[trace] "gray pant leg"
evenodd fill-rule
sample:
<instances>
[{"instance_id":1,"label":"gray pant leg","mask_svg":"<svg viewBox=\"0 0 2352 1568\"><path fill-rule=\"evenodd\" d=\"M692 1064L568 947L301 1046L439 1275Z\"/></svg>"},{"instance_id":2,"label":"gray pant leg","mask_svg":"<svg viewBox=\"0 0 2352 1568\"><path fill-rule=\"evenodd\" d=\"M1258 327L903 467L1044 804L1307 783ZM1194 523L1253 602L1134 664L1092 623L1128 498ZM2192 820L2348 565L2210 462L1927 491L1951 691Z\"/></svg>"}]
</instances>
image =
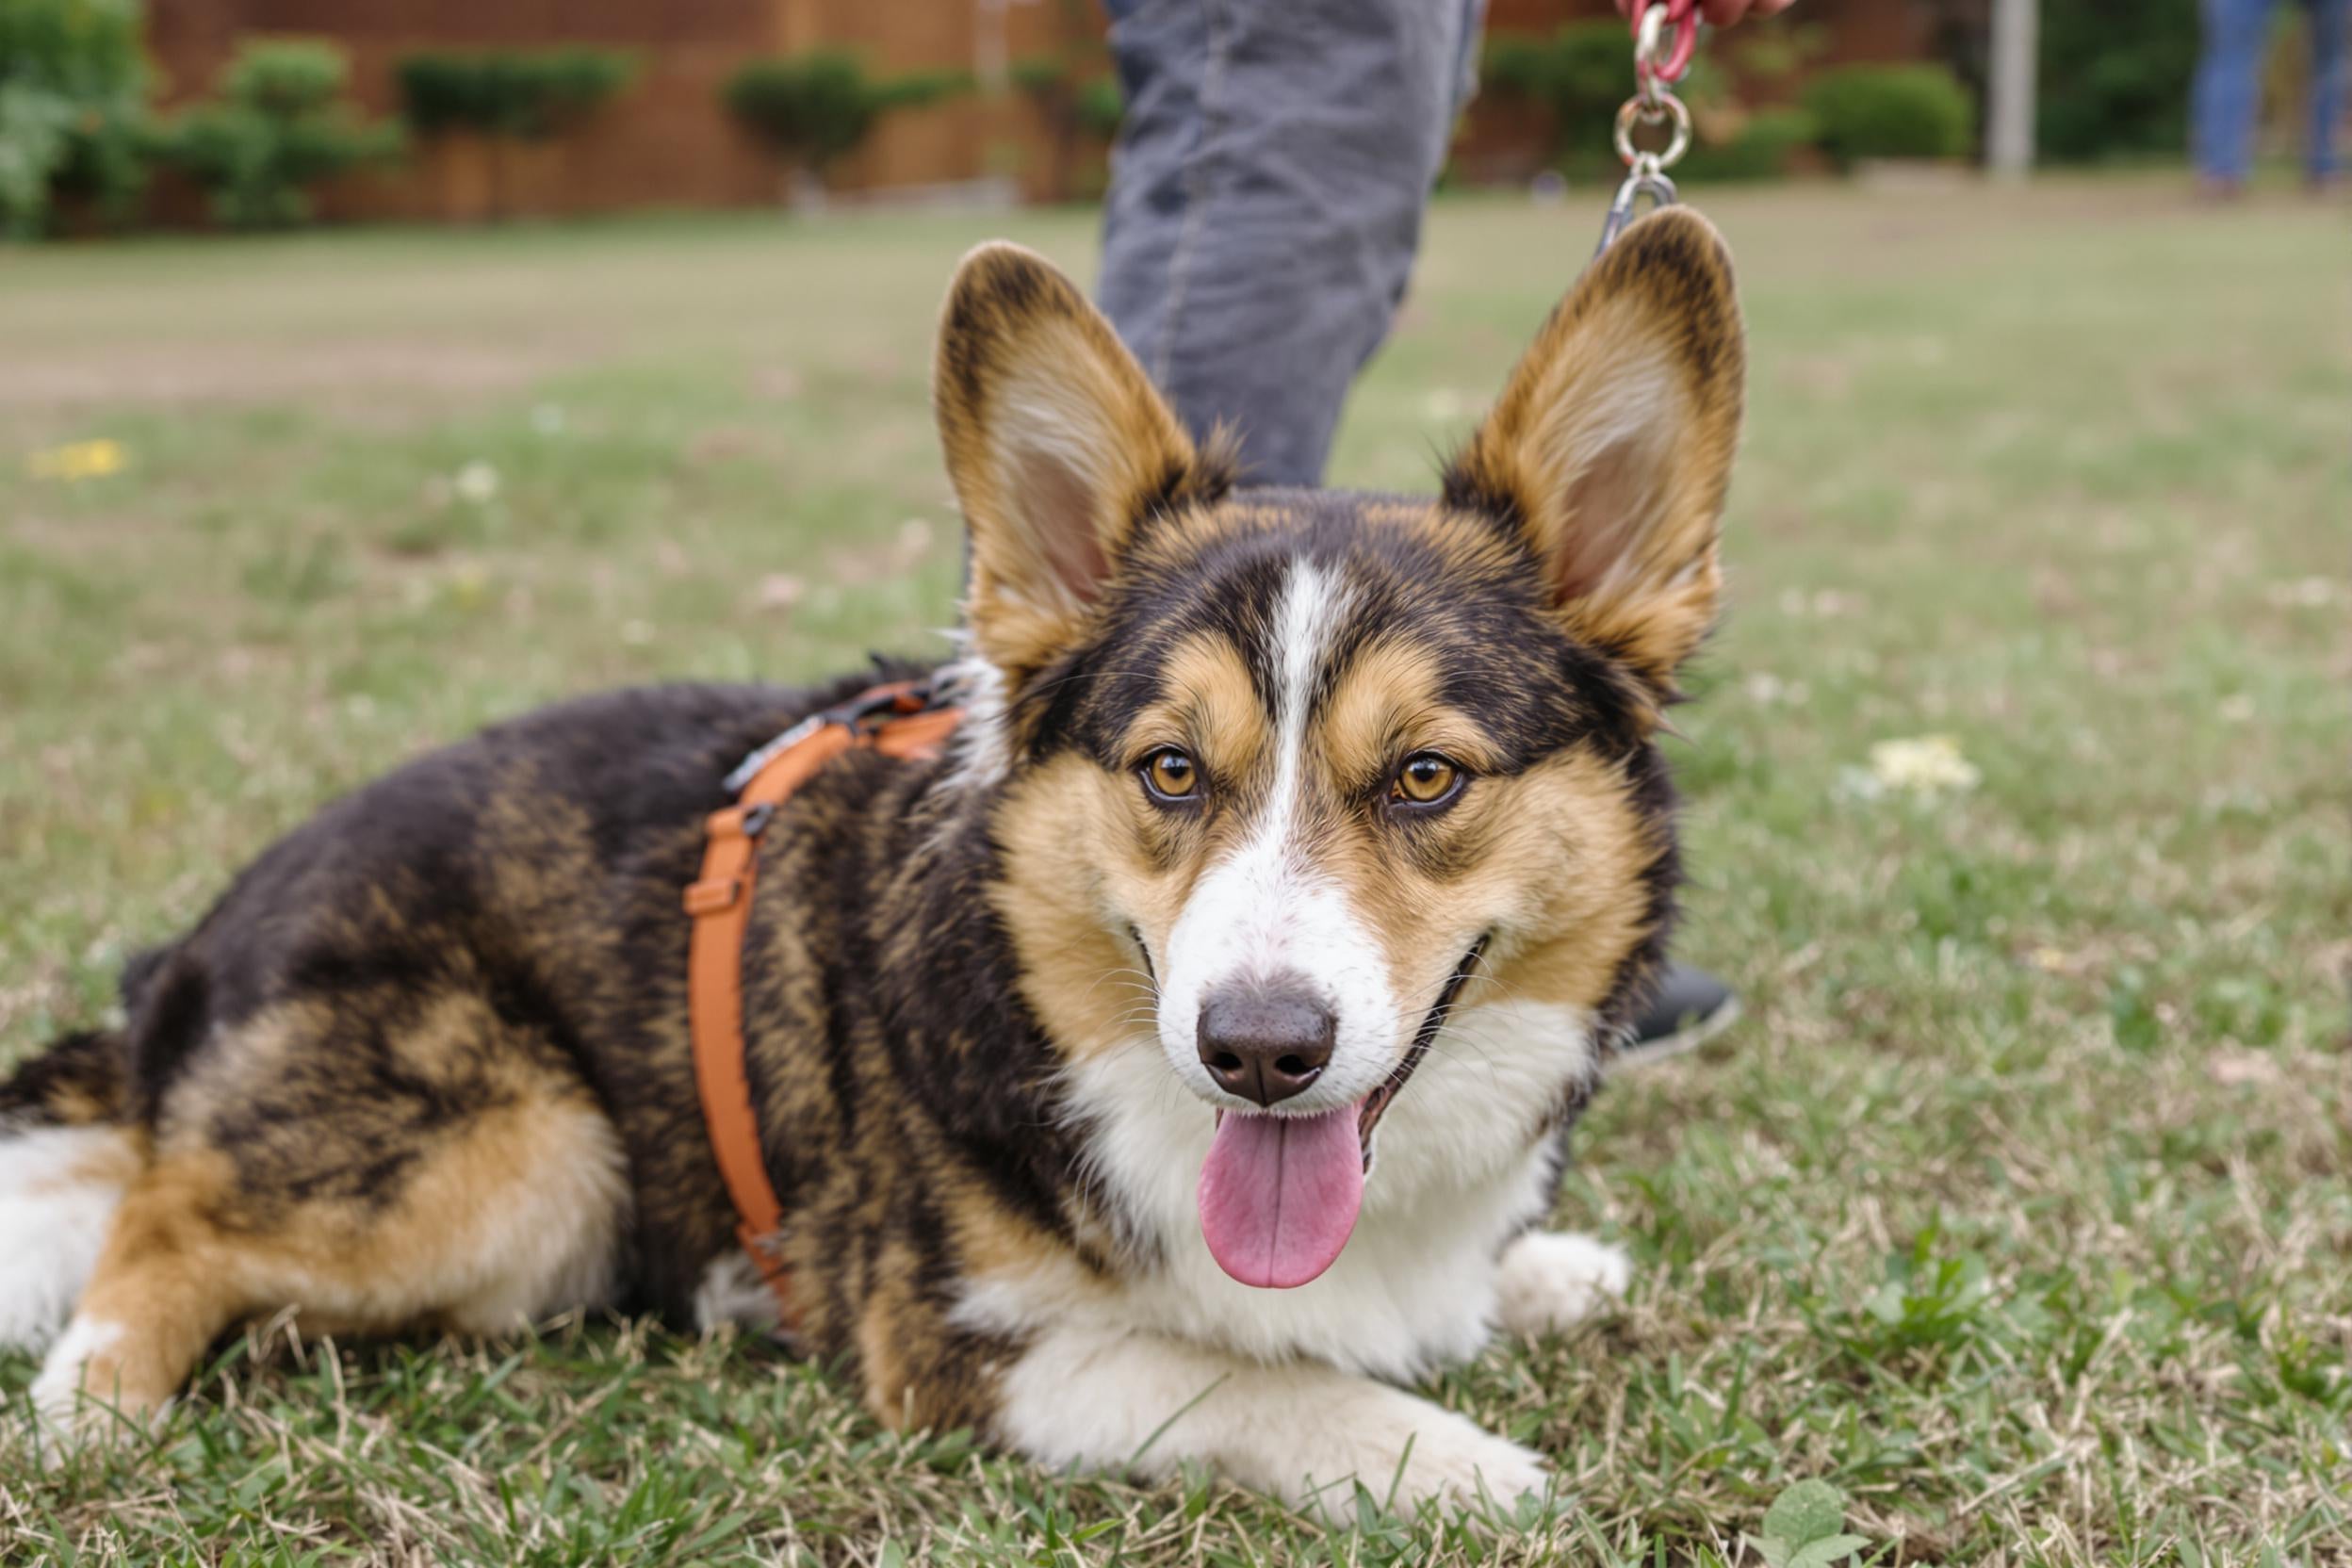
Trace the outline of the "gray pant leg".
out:
<instances>
[{"instance_id":1,"label":"gray pant leg","mask_svg":"<svg viewBox=\"0 0 2352 1568\"><path fill-rule=\"evenodd\" d=\"M1309 485L1319 481L1348 384L1384 337L1408 279L1425 205L1465 90L1484 0L1113 0L1111 37L1128 103L1106 204L1102 306L1196 435L1221 422L1239 427L1247 482Z\"/></svg>"}]
</instances>

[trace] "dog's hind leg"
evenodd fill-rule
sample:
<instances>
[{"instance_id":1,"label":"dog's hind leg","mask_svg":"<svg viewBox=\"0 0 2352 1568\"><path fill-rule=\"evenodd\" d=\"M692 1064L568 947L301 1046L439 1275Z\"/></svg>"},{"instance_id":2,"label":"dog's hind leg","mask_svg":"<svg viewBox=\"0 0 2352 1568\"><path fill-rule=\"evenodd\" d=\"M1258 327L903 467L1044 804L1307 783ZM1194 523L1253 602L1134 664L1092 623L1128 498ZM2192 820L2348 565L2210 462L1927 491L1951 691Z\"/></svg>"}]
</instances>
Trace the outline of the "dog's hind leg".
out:
<instances>
[{"instance_id":1,"label":"dog's hind leg","mask_svg":"<svg viewBox=\"0 0 2352 1568\"><path fill-rule=\"evenodd\" d=\"M155 1136L155 1153L121 1200L83 1298L35 1385L35 1401L53 1423L81 1433L145 1420L179 1388L212 1338L239 1320L295 1308L297 1326L311 1334L392 1332L428 1328L491 1333L609 1298L629 1207L623 1157L612 1124L576 1079L453 999L433 1023L393 1049L397 1068L362 1086L287 1068L283 1030L264 1021L221 1049L220 1076L199 1078ZM296 1060L315 1061L319 1040Z\"/></svg>"},{"instance_id":2,"label":"dog's hind leg","mask_svg":"<svg viewBox=\"0 0 2352 1568\"><path fill-rule=\"evenodd\" d=\"M81 1436L137 1429L176 1392L209 1342L252 1306L237 1270L227 1266L230 1247L205 1215L211 1184L198 1166L181 1162L147 1168L132 1181L111 1217L94 1266L63 1334L57 1339L31 1391L37 1411L55 1429Z\"/></svg>"}]
</instances>

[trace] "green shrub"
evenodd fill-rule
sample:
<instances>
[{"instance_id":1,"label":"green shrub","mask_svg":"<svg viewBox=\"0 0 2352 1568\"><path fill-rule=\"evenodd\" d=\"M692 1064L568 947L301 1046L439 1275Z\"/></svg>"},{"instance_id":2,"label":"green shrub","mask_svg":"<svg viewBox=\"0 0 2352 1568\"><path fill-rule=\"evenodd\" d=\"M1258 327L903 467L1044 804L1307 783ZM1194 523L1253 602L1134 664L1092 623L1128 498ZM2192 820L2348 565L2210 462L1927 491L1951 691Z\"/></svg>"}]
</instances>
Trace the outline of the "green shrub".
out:
<instances>
[{"instance_id":1,"label":"green shrub","mask_svg":"<svg viewBox=\"0 0 2352 1568\"><path fill-rule=\"evenodd\" d=\"M1103 75L1089 80L1077 90L1073 106L1079 124L1087 135L1105 142L1116 139L1125 115L1126 104L1119 82L1115 76Z\"/></svg>"},{"instance_id":2,"label":"green shrub","mask_svg":"<svg viewBox=\"0 0 2352 1568\"><path fill-rule=\"evenodd\" d=\"M433 53L405 56L396 62L394 74L400 97L403 119L413 132L426 137L466 130L488 135L498 125L501 114L497 85L484 57Z\"/></svg>"},{"instance_id":3,"label":"green shrub","mask_svg":"<svg viewBox=\"0 0 2352 1568\"><path fill-rule=\"evenodd\" d=\"M2041 155L2057 161L2084 161L2151 155L2178 155L2187 138L2187 105L2199 45L2198 0L2056 0L2044 8L2040 27L2036 138Z\"/></svg>"},{"instance_id":4,"label":"green shrub","mask_svg":"<svg viewBox=\"0 0 2352 1568\"><path fill-rule=\"evenodd\" d=\"M1968 155L1974 143L1974 106L1960 80L1943 67L1922 64L1846 66L1824 73L1810 84L1804 98L1821 146L1842 162L1870 158L1949 158Z\"/></svg>"},{"instance_id":5,"label":"green shrub","mask_svg":"<svg viewBox=\"0 0 2352 1568\"><path fill-rule=\"evenodd\" d=\"M1085 71L1059 57L1034 57L1014 62L1009 73L1013 87L1037 105L1050 126L1058 133L1064 126L1076 135L1105 143L1115 139L1125 111L1124 96L1116 76L1101 70Z\"/></svg>"},{"instance_id":6,"label":"green shrub","mask_svg":"<svg viewBox=\"0 0 2352 1568\"><path fill-rule=\"evenodd\" d=\"M730 112L786 159L812 172L820 172L861 145L884 113L933 103L968 89L970 78L952 73L917 74L883 80L870 76L857 55L844 51L822 50L796 57L754 62L742 69L724 89L724 102Z\"/></svg>"},{"instance_id":7,"label":"green shrub","mask_svg":"<svg viewBox=\"0 0 2352 1568\"><path fill-rule=\"evenodd\" d=\"M1072 51L1015 60L1009 73L1013 88L1033 105L1049 143L1044 186L1054 199L1100 195L1105 175L1103 152L1116 138L1125 110L1124 97L1101 51Z\"/></svg>"},{"instance_id":8,"label":"green shrub","mask_svg":"<svg viewBox=\"0 0 2352 1568\"><path fill-rule=\"evenodd\" d=\"M220 100L190 109L165 130L163 155L210 191L216 218L234 228L270 228L298 225L312 217L311 186L347 170L395 155L402 143L397 124L365 121L346 96L349 61L341 48L323 41L248 42L216 83Z\"/></svg>"},{"instance_id":9,"label":"green shrub","mask_svg":"<svg viewBox=\"0 0 2352 1568\"><path fill-rule=\"evenodd\" d=\"M248 43L225 69L219 85L224 97L259 113L287 120L302 119L332 108L349 85L349 62L339 46L318 40Z\"/></svg>"},{"instance_id":10,"label":"green shrub","mask_svg":"<svg viewBox=\"0 0 2352 1568\"><path fill-rule=\"evenodd\" d=\"M851 54L825 51L791 59L762 61L743 67L726 89L726 104L734 115L785 157L812 169L822 169L863 143L880 113L877 98L860 62Z\"/></svg>"},{"instance_id":11,"label":"green shrub","mask_svg":"<svg viewBox=\"0 0 2352 1568\"><path fill-rule=\"evenodd\" d=\"M1800 108L1767 108L1747 115L1737 133L1723 142L1695 141L1682 163L1674 172L1677 177L1707 181L1766 180L1785 176L1796 153L1815 139L1811 117Z\"/></svg>"},{"instance_id":12,"label":"green shrub","mask_svg":"<svg viewBox=\"0 0 2352 1568\"><path fill-rule=\"evenodd\" d=\"M1008 71L1009 81L1017 90L1029 97L1039 99L1049 98L1070 89L1075 81L1075 73L1070 63L1057 55L1024 57L1012 62Z\"/></svg>"},{"instance_id":13,"label":"green shrub","mask_svg":"<svg viewBox=\"0 0 2352 1568\"><path fill-rule=\"evenodd\" d=\"M52 182L66 161L70 132L77 115L71 98L20 82L0 81L0 232L15 237L29 237L41 232L49 211Z\"/></svg>"},{"instance_id":14,"label":"green shrub","mask_svg":"<svg viewBox=\"0 0 2352 1568\"><path fill-rule=\"evenodd\" d=\"M884 111L927 106L972 91L974 83L970 73L958 71L931 71L905 74L874 83L878 106Z\"/></svg>"},{"instance_id":15,"label":"green shrub","mask_svg":"<svg viewBox=\"0 0 2352 1568\"><path fill-rule=\"evenodd\" d=\"M29 236L42 232L57 194L88 194L112 220L129 216L145 186L150 141L145 104L147 74L139 41L139 0L0 0L0 235Z\"/></svg>"},{"instance_id":16,"label":"green shrub","mask_svg":"<svg viewBox=\"0 0 2352 1568\"><path fill-rule=\"evenodd\" d=\"M427 137L465 131L492 139L491 206L494 217L508 211L506 147L515 141L550 139L574 128L627 88L635 75L635 61L626 54L589 48L416 54L402 57L394 68L408 125Z\"/></svg>"},{"instance_id":17,"label":"green shrub","mask_svg":"<svg viewBox=\"0 0 2352 1568\"><path fill-rule=\"evenodd\" d=\"M1550 155L1573 168L1586 170L1616 164L1611 141L1616 112L1634 89L1631 45L1625 24L1609 19L1566 24L1548 37L1505 34L1493 37L1485 53L1483 82L1494 93L1532 103L1546 111L1552 141Z\"/></svg>"},{"instance_id":18,"label":"green shrub","mask_svg":"<svg viewBox=\"0 0 2352 1568\"><path fill-rule=\"evenodd\" d=\"M1622 22L1602 19L1565 24L1549 36L1498 35L1490 41L1484 62L1484 85L1491 90L1538 106L1545 111L1550 136L1546 160L1579 177L1613 177L1621 169L1612 146L1616 115L1635 90L1631 41ZM1794 153L1812 139L1811 117L1800 111L1774 107L1739 117L1740 130L1727 141L1710 142L1701 134L1675 175L1717 180L1770 178L1785 173ZM1751 30L1739 54L1742 75L1774 82L1791 75L1826 46L1819 29L1794 29L1782 25ZM1687 103L1702 106L1722 103L1732 94L1730 77L1711 57L1702 51L1676 88ZM1641 146L1662 145L1658 132L1642 132Z\"/></svg>"},{"instance_id":19,"label":"green shrub","mask_svg":"<svg viewBox=\"0 0 2352 1568\"><path fill-rule=\"evenodd\" d=\"M420 54L403 57L395 68L406 120L421 135L464 131L525 139L547 139L572 128L627 88L635 74L634 61L624 54L587 48Z\"/></svg>"}]
</instances>

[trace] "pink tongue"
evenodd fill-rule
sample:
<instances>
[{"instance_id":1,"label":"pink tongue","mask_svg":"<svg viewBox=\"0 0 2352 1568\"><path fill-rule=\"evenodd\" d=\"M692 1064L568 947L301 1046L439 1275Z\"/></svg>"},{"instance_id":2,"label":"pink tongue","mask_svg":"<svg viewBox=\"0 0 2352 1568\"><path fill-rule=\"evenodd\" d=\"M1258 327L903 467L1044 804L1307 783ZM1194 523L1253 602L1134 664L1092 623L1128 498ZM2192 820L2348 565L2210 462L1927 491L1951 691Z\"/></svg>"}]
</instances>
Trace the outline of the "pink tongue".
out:
<instances>
[{"instance_id":1,"label":"pink tongue","mask_svg":"<svg viewBox=\"0 0 2352 1568\"><path fill-rule=\"evenodd\" d=\"M1293 1288L1313 1281L1334 1262L1353 1231L1362 1198L1364 1176L1357 1107L1349 1106L1309 1117L1225 1114L1201 1170L1198 1192L1202 1234L1217 1263L1236 1281L1258 1287Z\"/></svg>"}]
</instances>

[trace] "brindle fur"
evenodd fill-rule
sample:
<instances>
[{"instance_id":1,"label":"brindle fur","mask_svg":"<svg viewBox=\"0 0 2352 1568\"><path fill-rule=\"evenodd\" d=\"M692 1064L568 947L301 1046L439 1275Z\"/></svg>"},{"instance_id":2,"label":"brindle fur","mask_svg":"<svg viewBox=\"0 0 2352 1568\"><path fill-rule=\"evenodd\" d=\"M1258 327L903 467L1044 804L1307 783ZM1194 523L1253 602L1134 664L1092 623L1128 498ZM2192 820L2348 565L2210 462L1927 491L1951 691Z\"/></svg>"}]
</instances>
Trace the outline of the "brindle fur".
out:
<instances>
[{"instance_id":1,"label":"brindle fur","mask_svg":"<svg viewBox=\"0 0 2352 1568\"><path fill-rule=\"evenodd\" d=\"M1351 612L1316 681L1317 697L1412 684L1468 725L1493 789L1544 790L1610 908L1577 939L1532 945L1494 980L1586 1008L1604 1036L1624 1023L1660 960L1677 872L1656 717L1713 609L1713 531L1738 415L1739 334L1726 265L1710 229L1682 217L1639 224L1550 320L1488 424L1448 473L1444 501L1233 487L1225 458L1195 449L1093 311L1057 273L1009 247L976 253L950 295L938 372L941 437L974 535L969 735L947 759L911 763L854 752L809 782L767 833L743 971L748 1063L808 1351L837 1361L885 1423L999 1430L999 1379L1028 1335L956 1311L971 1281L1047 1270L1110 1288L1156 1266L1170 1238L1138 1230L1104 1181L1065 1097L1070 1059L1092 1047L1102 976L1151 960L1156 915L1117 931L1072 910L1092 833L1180 895L1218 841L1216 821L1127 824L1139 715L1187 692L1244 745L1274 697L1265 632L1285 561L1322 560L1348 573ZM335 803L257 859L191 933L133 966L120 1031L70 1036L0 1086L0 1124L118 1127L138 1170L82 1304L122 1330L84 1382L135 1411L166 1399L216 1332L291 1304L321 1327L386 1331L607 1305L693 1326L697 1285L734 1248L734 1219L707 1144L691 1070L681 897L735 762L808 711L915 667L891 665L808 691L683 685L579 700L489 729ZM1576 552L1578 471L1546 471L1575 436L1555 427L1563 345L1611 310L1620 335L1665 331L1661 363L1689 379L1695 457L1631 567ZM1381 777L1334 783L1328 834L1366 889L1417 906L1480 886L1506 820L1417 829L1392 856L1359 820ZM454 1248L487 1249L520 1212L560 1234L537 1278L496 1289ZM1117 439L1072 453L1009 441L1006 425L1075 401L1094 410ZM1084 518L1076 532L1041 542L1007 515L1040 487ZM1384 735L1342 715L1328 743L1373 768ZM1592 1082L1561 1082L1548 1124L1564 1132ZM1181 664L1222 695L1175 680Z\"/></svg>"}]
</instances>

